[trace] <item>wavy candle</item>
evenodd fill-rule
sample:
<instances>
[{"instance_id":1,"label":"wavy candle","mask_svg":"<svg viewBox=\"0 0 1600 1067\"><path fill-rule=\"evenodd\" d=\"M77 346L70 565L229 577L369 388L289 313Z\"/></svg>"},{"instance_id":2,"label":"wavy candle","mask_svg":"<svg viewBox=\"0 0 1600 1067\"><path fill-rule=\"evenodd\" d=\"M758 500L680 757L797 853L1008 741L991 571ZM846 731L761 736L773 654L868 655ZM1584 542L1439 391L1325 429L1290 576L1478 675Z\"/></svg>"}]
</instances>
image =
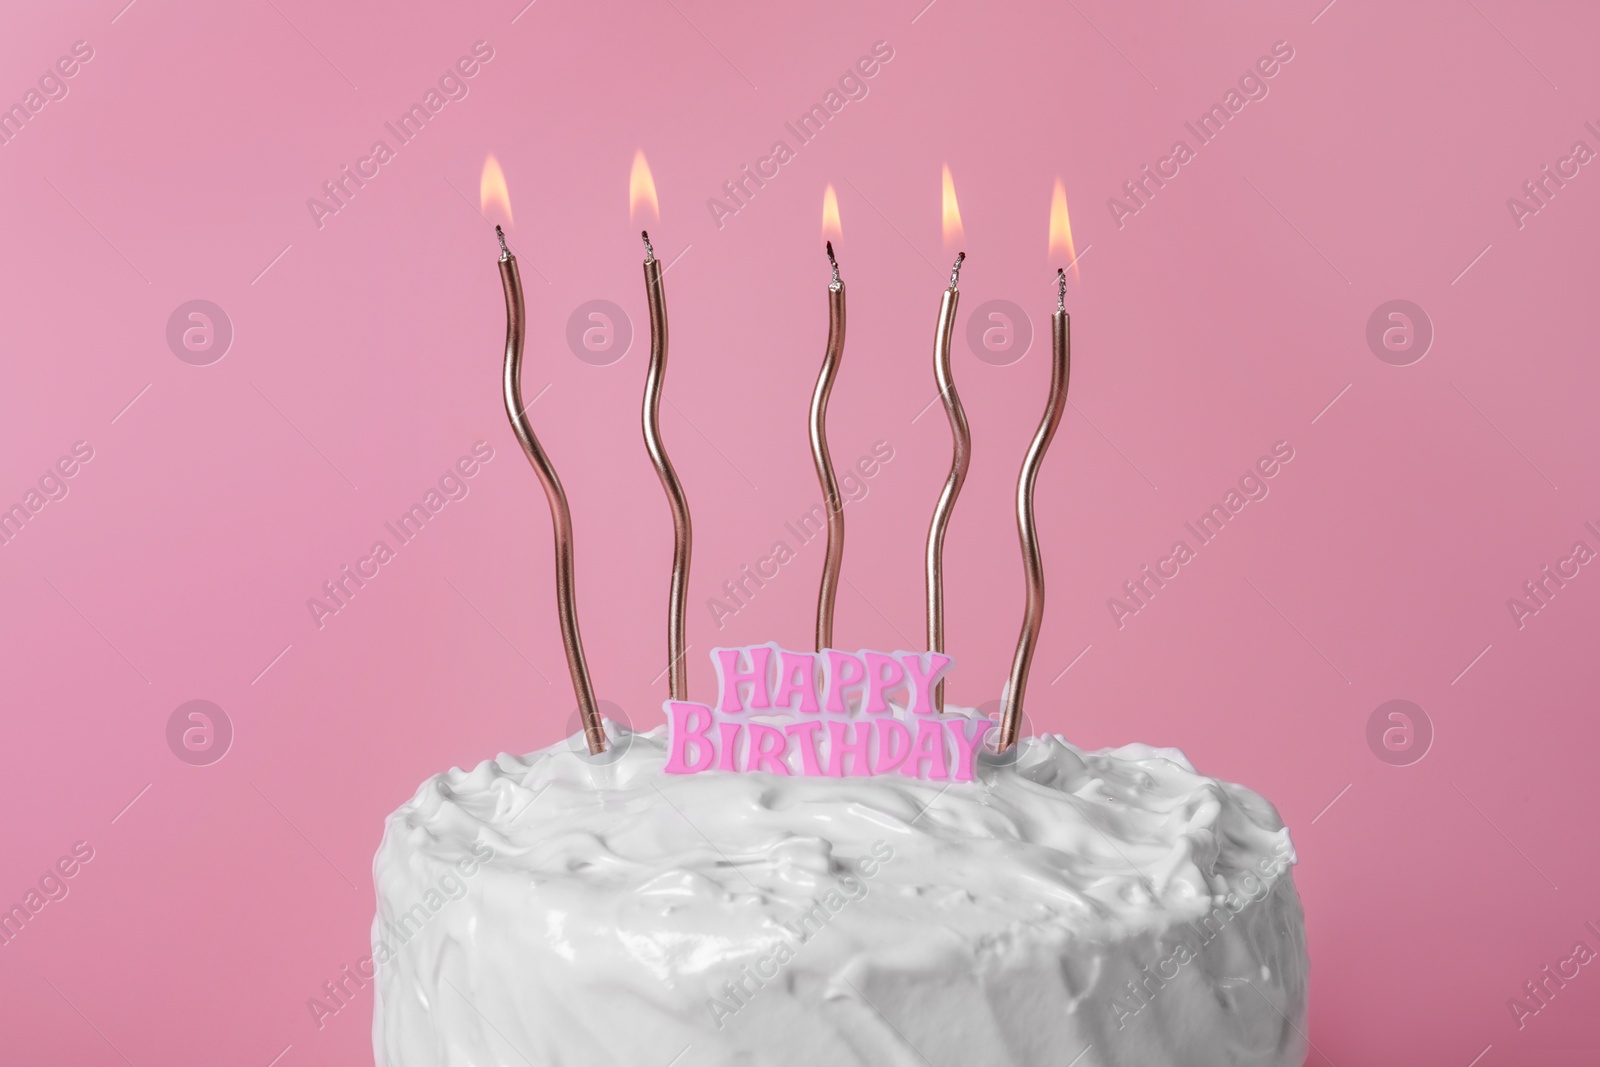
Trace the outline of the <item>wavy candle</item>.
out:
<instances>
[{"instance_id":1,"label":"wavy candle","mask_svg":"<svg viewBox=\"0 0 1600 1067\"><path fill-rule=\"evenodd\" d=\"M1024 618L1005 695L998 747L1001 752L1011 747L1018 740L1028 677L1043 617L1045 602L1044 573L1034 514L1034 498L1037 474L1065 410L1070 373L1070 318L1065 309L1066 272L1070 267L1077 276L1077 258L1074 252L1064 188L1059 179L1055 183L1050 214L1050 253L1068 259L1067 265L1057 270L1058 304L1052 320L1052 368L1046 409L1020 469L1017 492L1017 520L1026 581Z\"/></svg>"},{"instance_id":2,"label":"wavy candle","mask_svg":"<svg viewBox=\"0 0 1600 1067\"><path fill-rule=\"evenodd\" d=\"M943 652L944 646L943 549L946 531L958 496L964 483L971 462L971 436L967 421L951 372L951 338L959 298L958 289L959 273L965 252L958 254L951 271L950 285L944 292L937 321L934 354L935 376L952 431L953 449L950 471L935 507L928 535L925 563L927 642L932 651ZM941 685L934 698L937 710L943 711L944 693Z\"/></svg>"},{"instance_id":3,"label":"wavy candle","mask_svg":"<svg viewBox=\"0 0 1600 1067\"><path fill-rule=\"evenodd\" d=\"M966 417L954 384L951 369L951 339L959 298L959 273L966 254L957 252L952 268L949 285L942 297L936 327L934 354L935 377L952 431L953 449L950 471L936 504L930 525L925 556L926 626L928 648L936 652L944 652L943 548L948 524L971 463L971 436ZM946 252L964 242L964 231L950 171L947 164L942 171L942 227ZM935 709L942 712L944 705L944 688L941 683L934 696Z\"/></svg>"},{"instance_id":4,"label":"wavy candle","mask_svg":"<svg viewBox=\"0 0 1600 1067\"><path fill-rule=\"evenodd\" d=\"M832 646L834 611L843 551L845 530L842 500L826 437L826 416L829 397L842 358L845 335L845 293L833 247L830 239L824 247L833 273L828 289L829 329L825 354L811 403L809 427L813 456L827 511L827 535L825 556L819 592L815 632L815 650L819 653ZM831 184L826 187L824 202L824 234L840 232L837 199Z\"/></svg>"},{"instance_id":5,"label":"wavy candle","mask_svg":"<svg viewBox=\"0 0 1600 1067\"><path fill-rule=\"evenodd\" d=\"M576 607L572 523L567 498L556 471L537 438L528 419L521 389L521 369L525 330L525 312L523 292L517 264L506 243L502 228L495 226L500 246L499 266L506 300L507 330L503 385L505 406L512 428L543 486L550 507L554 537L557 605L564 647L590 753L597 755L606 750L606 739L583 648Z\"/></svg>"},{"instance_id":6,"label":"wavy candle","mask_svg":"<svg viewBox=\"0 0 1600 1067\"><path fill-rule=\"evenodd\" d=\"M669 596L668 641L669 691L673 700L687 699L686 628L686 604L692 547L692 527L688 502L660 434L659 411L668 352L668 325L662 277L663 268L652 247L647 231L641 231L645 249L644 271L651 336L651 356L645 386L642 421L645 445L668 501L673 523L674 544ZM642 152L636 153L630 178L630 219L637 221L637 214L648 208L659 221L659 209L653 178Z\"/></svg>"}]
</instances>

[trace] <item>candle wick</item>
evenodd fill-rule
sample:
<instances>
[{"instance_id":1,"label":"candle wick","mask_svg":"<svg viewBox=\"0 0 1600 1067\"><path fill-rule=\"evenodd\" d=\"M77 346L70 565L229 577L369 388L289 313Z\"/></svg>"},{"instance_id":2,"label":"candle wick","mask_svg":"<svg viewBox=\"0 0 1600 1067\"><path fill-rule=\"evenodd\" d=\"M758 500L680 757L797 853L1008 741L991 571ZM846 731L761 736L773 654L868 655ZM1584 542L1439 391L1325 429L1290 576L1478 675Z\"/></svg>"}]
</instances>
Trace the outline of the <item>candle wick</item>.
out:
<instances>
[{"instance_id":1,"label":"candle wick","mask_svg":"<svg viewBox=\"0 0 1600 1067\"><path fill-rule=\"evenodd\" d=\"M965 257L965 251L958 253L952 268L950 288L953 290L957 288L959 279L959 272Z\"/></svg>"},{"instance_id":2,"label":"candle wick","mask_svg":"<svg viewBox=\"0 0 1600 1067\"><path fill-rule=\"evenodd\" d=\"M1064 268L1058 268L1058 312L1065 312L1065 307L1064 302L1067 282L1066 281Z\"/></svg>"},{"instance_id":3,"label":"candle wick","mask_svg":"<svg viewBox=\"0 0 1600 1067\"><path fill-rule=\"evenodd\" d=\"M646 249L646 262L652 262L655 258L653 248L647 231L641 231L642 238Z\"/></svg>"},{"instance_id":4,"label":"candle wick","mask_svg":"<svg viewBox=\"0 0 1600 1067\"><path fill-rule=\"evenodd\" d=\"M826 255L830 262L832 269L832 277L830 285L831 290L836 291L842 287L838 263L830 240L825 242Z\"/></svg>"},{"instance_id":5,"label":"candle wick","mask_svg":"<svg viewBox=\"0 0 1600 1067\"><path fill-rule=\"evenodd\" d=\"M510 258L510 254L502 227L496 224L495 229L496 235L501 249L500 262L507 262Z\"/></svg>"}]
</instances>

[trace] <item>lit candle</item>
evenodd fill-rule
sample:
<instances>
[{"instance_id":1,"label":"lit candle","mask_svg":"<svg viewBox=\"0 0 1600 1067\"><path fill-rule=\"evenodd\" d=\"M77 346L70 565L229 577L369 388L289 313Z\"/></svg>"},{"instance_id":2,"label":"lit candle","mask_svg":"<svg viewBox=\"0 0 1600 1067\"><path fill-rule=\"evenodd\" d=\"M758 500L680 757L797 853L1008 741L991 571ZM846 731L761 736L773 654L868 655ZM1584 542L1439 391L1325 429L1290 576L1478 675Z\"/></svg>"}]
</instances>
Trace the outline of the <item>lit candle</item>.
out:
<instances>
[{"instance_id":1,"label":"lit candle","mask_svg":"<svg viewBox=\"0 0 1600 1067\"><path fill-rule=\"evenodd\" d=\"M575 603L572 523L568 501L556 471L532 429L522 397L521 369L525 330L524 298L516 258L511 254L500 225L495 228L500 247L499 266L505 295L507 323L503 386L505 407L515 434L544 488L551 512L554 536L557 605L564 646L589 751L597 755L605 751L607 744L584 653ZM493 178L486 162L482 198L485 211L494 204L504 205L505 218L510 219L509 200L497 162L493 167Z\"/></svg>"},{"instance_id":2,"label":"lit candle","mask_svg":"<svg viewBox=\"0 0 1600 1067\"><path fill-rule=\"evenodd\" d=\"M942 297L936 328L934 355L935 377L950 424L954 442L952 464L932 517L926 551L927 639L929 651L944 653L943 568L943 542L951 514L970 465L971 438L966 418L951 375L951 341L958 300L959 271L966 253L958 252L952 268L950 282ZM946 251L962 242L964 236L949 167L944 166L942 189L943 226ZM932 697L935 710L942 713L944 706L944 682L941 678Z\"/></svg>"},{"instance_id":3,"label":"lit candle","mask_svg":"<svg viewBox=\"0 0 1600 1067\"><path fill-rule=\"evenodd\" d=\"M827 541L816 618L815 642L817 653L833 646L834 609L841 566L845 531L842 501L826 438L826 415L828 401L842 356L845 336L845 292L829 235L842 236L836 193L830 183L825 189L823 209L823 231L826 254L831 265L832 277L828 287L829 329L825 354L811 403L809 426L813 457L827 507Z\"/></svg>"},{"instance_id":4,"label":"lit candle","mask_svg":"<svg viewBox=\"0 0 1600 1067\"><path fill-rule=\"evenodd\" d=\"M645 444L668 500L674 528L674 550L669 594L668 657L669 690L672 701L687 701L686 604L692 545L692 528L687 500L660 435L659 411L668 352L668 327L662 279L662 265L654 253L647 231L641 231L645 249L644 270L651 335L651 353L644 393L642 421ZM642 151L637 150L630 175L630 219L637 223L639 214L647 210L659 222L659 208L653 178Z\"/></svg>"},{"instance_id":5,"label":"lit candle","mask_svg":"<svg viewBox=\"0 0 1600 1067\"><path fill-rule=\"evenodd\" d=\"M1004 752L1018 740L1028 675L1043 616L1045 600L1044 573L1034 517L1034 492L1038 471L1063 414L1067 398L1070 364L1070 319L1063 305L1067 283L1065 268L1057 268L1058 306L1052 320L1052 369L1046 410L1024 459L1019 476L1017 492L1017 520L1027 586L1023 624L1006 691L997 750ZM1056 180L1050 214L1050 253L1066 258L1076 277L1077 269L1063 184Z\"/></svg>"}]
</instances>

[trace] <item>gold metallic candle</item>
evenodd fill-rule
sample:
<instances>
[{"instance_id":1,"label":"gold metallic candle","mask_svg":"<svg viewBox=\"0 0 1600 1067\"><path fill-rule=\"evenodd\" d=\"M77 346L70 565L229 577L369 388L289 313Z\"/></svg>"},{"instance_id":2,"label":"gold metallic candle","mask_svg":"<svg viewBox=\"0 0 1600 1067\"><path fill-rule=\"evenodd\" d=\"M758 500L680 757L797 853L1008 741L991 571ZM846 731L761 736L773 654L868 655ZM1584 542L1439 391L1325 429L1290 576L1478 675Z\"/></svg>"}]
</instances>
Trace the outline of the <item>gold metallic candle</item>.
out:
<instances>
[{"instance_id":1,"label":"gold metallic candle","mask_svg":"<svg viewBox=\"0 0 1600 1067\"><path fill-rule=\"evenodd\" d=\"M826 416L828 400L841 361L845 337L845 292L830 240L826 245L826 252L832 268L832 279L829 286L829 328L826 352L811 403L809 425L813 458L824 495L827 512L827 542L816 617L816 652L832 647L835 602L841 566L845 532L843 505L826 438Z\"/></svg>"},{"instance_id":2,"label":"gold metallic candle","mask_svg":"<svg viewBox=\"0 0 1600 1067\"><path fill-rule=\"evenodd\" d=\"M572 525L569 504L557 473L535 435L527 417L521 389L521 369L525 329L525 314L523 293L515 257L509 252L501 227L495 227L501 250L499 263L506 301L507 325L503 388L507 413L518 441L533 467L545 491L551 511L555 552L557 604L565 651L590 753L597 755L605 751L607 744L585 657L575 603Z\"/></svg>"},{"instance_id":3,"label":"gold metallic candle","mask_svg":"<svg viewBox=\"0 0 1600 1067\"><path fill-rule=\"evenodd\" d=\"M943 566L943 544L950 517L970 466L971 437L966 418L951 375L951 341L958 300L958 274L965 256L963 252L958 254L952 268L950 287L944 292L937 321L934 354L935 376L953 434L953 456L950 471L933 513L926 549L927 639L929 651L944 653ZM935 688L933 703L937 712L944 709L944 683L942 679Z\"/></svg>"},{"instance_id":4,"label":"gold metallic candle","mask_svg":"<svg viewBox=\"0 0 1600 1067\"><path fill-rule=\"evenodd\" d=\"M668 328L660 262L655 256L646 230L642 232L645 249L644 269L651 334L651 353L643 401L643 434L647 450L666 494L671 512L674 532L674 549L669 597L668 641L670 697L676 701L687 701L686 624L686 603L692 544L692 528L687 500L661 438L659 422L659 410L668 351Z\"/></svg>"},{"instance_id":5,"label":"gold metallic candle","mask_svg":"<svg viewBox=\"0 0 1600 1067\"><path fill-rule=\"evenodd\" d=\"M1070 370L1070 320L1064 306L1066 283L1065 270L1058 270L1058 307L1052 319L1052 365L1049 395L1044 415L1025 456L1020 472L1017 491L1017 520L1027 586L1023 624L1008 683L997 748L1002 752L1011 747L1018 739L1028 676L1043 616L1045 600L1044 574L1034 515L1034 497L1037 474L1063 414L1066 403Z\"/></svg>"}]
</instances>

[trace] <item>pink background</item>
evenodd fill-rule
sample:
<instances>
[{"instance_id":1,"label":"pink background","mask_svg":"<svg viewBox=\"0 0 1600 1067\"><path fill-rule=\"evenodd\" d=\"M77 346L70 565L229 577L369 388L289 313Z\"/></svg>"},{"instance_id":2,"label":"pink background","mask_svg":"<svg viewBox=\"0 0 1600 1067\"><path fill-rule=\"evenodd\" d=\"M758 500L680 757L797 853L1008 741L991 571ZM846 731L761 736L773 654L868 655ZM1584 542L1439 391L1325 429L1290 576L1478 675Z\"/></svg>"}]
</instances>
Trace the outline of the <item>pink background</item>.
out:
<instances>
[{"instance_id":1,"label":"pink background","mask_svg":"<svg viewBox=\"0 0 1600 1067\"><path fill-rule=\"evenodd\" d=\"M719 632L705 603L817 499L804 422L827 326L818 211L825 182L839 187L851 328L830 425L841 465L887 440L896 453L849 515L838 643L893 648L920 643L922 538L951 447L928 360L946 258L938 227L939 166L952 166L968 231L955 371L974 430L975 460L948 538L952 699L974 705L999 695L1024 592L1010 502L1017 467L1042 405L1052 293L1044 230L1052 180L1066 182L1081 258L1072 403L1039 482L1050 600L1029 703L1035 724L1094 748L1137 740L1182 747L1201 769L1263 791L1293 827L1312 950L1312 1064L1592 1064L1600 1047L1600 976L1586 968L1519 1031L1505 1003L1600 921L1600 865L1593 834L1600 575L1588 566L1520 630L1505 602L1600 520L1593 405L1600 378L1590 321L1600 181L1587 167L1519 230L1505 202L1600 120L1594 10L1578 3L1298 1L1134 10L1102 0L1001 6L961 0L759 5L703 0L429 4L111 1L12 7L0 36L0 103L17 100L79 39L95 56L1 153L0 504L14 504L80 439L95 456L0 554L6 720L0 901L9 908L78 840L95 856L0 954L0 1058L8 1063L326 1065L370 1062L370 989L318 1029L305 1001L367 950L371 861L385 817L431 773L562 737L572 710L553 604L547 509L499 406L502 307L492 234L473 206L484 153L497 152L510 179L530 309L527 392L576 514L580 600L597 688L643 726L659 721L670 523L636 424L647 344L637 235L626 214L626 170L642 146L658 179L673 341L664 430L697 519L690 621L690 687L708 696L712 643L808 642L821 547L811 544ZM1296 457L1196 560L1119 630L1106 604L1280 439ZM480 39L495 51L469 88L319 230L305 204ZM305 604L481 438L496 457L320 631ZM1120 229L1106 204L1281 39L1295 55L1216 140ZM720 231L705 205L881 39L895 58ZM621 304L637 331L627 356L605 367L579 361L563 341L569 313L591 298ZM167 348L167 317L195 297L223 306L236 336L219 363L192 367ZM1024 306L1037 336L1025 358L997 367L967 347L967 315L993 298ZM220 704L236 731L224 760L192 767L167 748L167 718L191 698ZM1369 314L1396 297L1422 306L1437 335L1420 363L1380 362L1364 339ZM1391 698L1419 704L1436 733L1426 759L1393 767L1368 748L1368 716Z\"/></svg>"}]
</instances>

